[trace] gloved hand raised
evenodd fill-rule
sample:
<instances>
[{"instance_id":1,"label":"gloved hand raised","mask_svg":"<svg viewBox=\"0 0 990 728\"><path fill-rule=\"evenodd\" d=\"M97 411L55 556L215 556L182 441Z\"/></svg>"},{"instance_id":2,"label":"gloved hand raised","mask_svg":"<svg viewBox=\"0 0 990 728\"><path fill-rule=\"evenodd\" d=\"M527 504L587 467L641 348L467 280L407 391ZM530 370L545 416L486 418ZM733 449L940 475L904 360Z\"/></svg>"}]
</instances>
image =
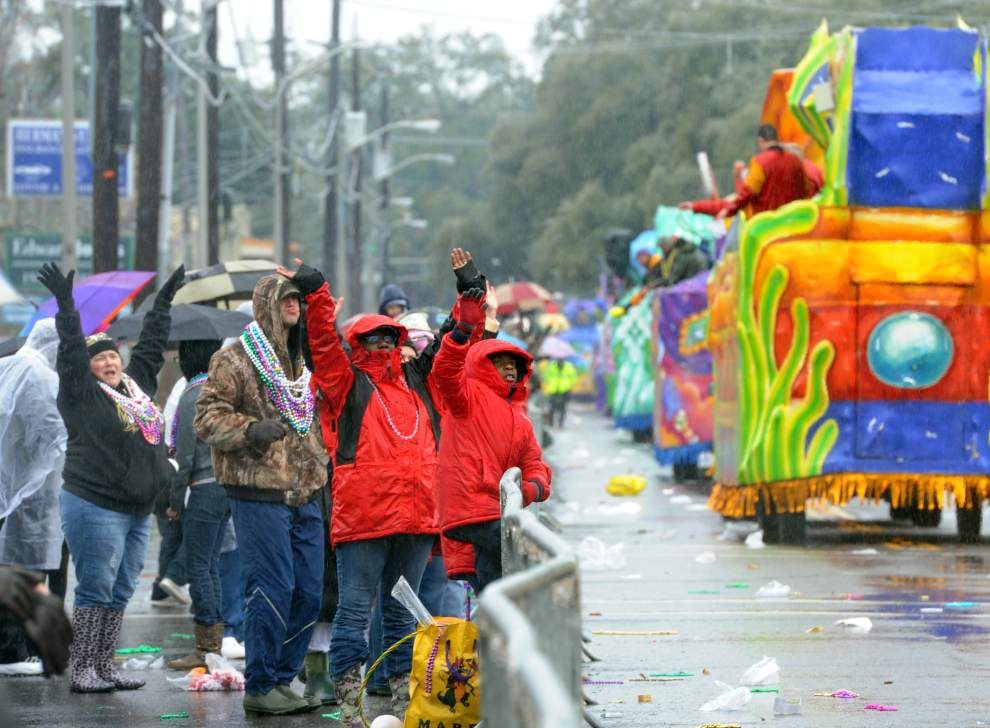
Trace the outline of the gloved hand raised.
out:
<instances>
[{"instance_id":1,"label":"gloved hand raised","mask_svg":"<svg viewBox=\"0 0 990 728\"><path fill-rule=\"evenodd\" d=\"M454 248L451 252L451 265L456 277L456 286L458 293L464 293L472 288L479 287L484 284L484 279L474 262L470 252L459 248Z\"/></svg>"},{"instance_id":2,"label":"gloved hand raised","mask_svg":"<svg viewBox=\"0 0 990 728\"><path fill-rule=\"evenodd\" d=\"M68 276L64 276L58 265L52 262L44 264L39 270L37 280L49 290L55 298L61 310L70 310L74 308L72 293L75 270L70 271Z\"/></svg>"},{"instance_id":3,"label":"gloved hand raised","mask_svg":"<svg viewBox=\"0 0 990 728\"><path fill-rule=\"evenodd\" d=\"M248 441L254 446L263 449L267 448L271 444L284 438L288 432L286 427L282 422L272 419L267 419L251 423L248 427L246 434Z\"/></svg>"},{"instance_id":4,"label":"gloved hand raised","mask_svg":"<svg viewBox=\"0 0 990 728\"><path fill-rule=\"evenodd\" d=\"M479 288L473 288L463 293L459 298L458 317L458 323L462 323L473 328L485 321L485 291Z\"/></svg>"},{"instance_id":5,"label":"gloved hand raised","mask_svg":"<svg viewBox=\"0 0 990 728\"><path fill-rule=\"evenodd\" d=\"M156 307L170 307L173 299L177 291L184 284L185 272L185 267L183 263L172 273L158 292L156 296L155 303Z\"/></svg>"},{"instance_id":6,"label":"gloved hand raised","mask_svg":"<svg viewBox=\"0 0 990 728\"><path fill-rule=\"evenodd\" d=\"M293 281L299 289L301 294L304 298L315 292L327 281L321 271L306 264L299 258L295 258L294 261L298 267L297 271L293 272L287 268L280 266L276 267L276 272L285 277Z\"/></svg>"}]
</instances>

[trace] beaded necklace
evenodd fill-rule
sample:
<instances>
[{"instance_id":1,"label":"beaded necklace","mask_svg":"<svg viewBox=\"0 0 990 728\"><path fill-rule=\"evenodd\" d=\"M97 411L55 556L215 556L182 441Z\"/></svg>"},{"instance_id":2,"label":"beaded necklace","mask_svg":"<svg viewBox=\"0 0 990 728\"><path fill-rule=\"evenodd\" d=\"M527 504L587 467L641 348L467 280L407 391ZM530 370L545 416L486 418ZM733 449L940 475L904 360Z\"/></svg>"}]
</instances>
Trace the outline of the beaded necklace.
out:
<instances>
[{"instance_id":1,"label":"beaded necklace","mask_svg":"<svg viewBox=\"0 0 990 728\"><path fill-rule=\"evenodd\" d=\"M277 355L264 333L256 322L252 322L246 328L240 338L241 343L264 385L270 401L274 404L288 424L301 436L307 435L313 420L314 408L314 398L309 386L311 374L304 365L300 377L294 381L288 379L282 368Z\"/></svg>"},{"instance_id":2,"label":"beaded necklace","mask_svg":"<svg viewBox=\"0 0 990 728\"><path fill-rule=\"evenodd\" d=\"M160 443L164 432L164 418L162 413L154 403L128 375L124 374L121 379L130 396L122 394L114 388L101 381L98 382L103 391L113 400L122 419L131 426L139 429L143 437L149 444L156 445Z\"/></svg>"},{"instance_id":3,"label":"beaded necklace","mask_svg":"<svg viewBox=\"0 0 990 728\"><path fill-rule=\"evenodd\" d=\"M386 418L387 423L395 436L404 441L411 441L417 436L420 423L420 415L419 406L415 396L413 395L415 407L415 420L413 430L409 435L405 435L400 432L395 424L385 400L381 395L376 385L369 377L369 381L374 391L377 400L382 408ZM404 388L409 391L408 387L401 379L400 381Z\"/></svg>"}]
</instances>

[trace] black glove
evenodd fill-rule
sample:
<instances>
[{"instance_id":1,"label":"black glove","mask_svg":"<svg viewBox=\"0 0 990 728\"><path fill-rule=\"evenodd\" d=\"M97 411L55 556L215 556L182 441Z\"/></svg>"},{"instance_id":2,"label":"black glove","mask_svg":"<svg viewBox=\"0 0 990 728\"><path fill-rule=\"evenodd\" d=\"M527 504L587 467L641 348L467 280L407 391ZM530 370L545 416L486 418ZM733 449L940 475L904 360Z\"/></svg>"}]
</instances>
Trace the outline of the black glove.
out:
<instances>
[{"instance_id":1,"label":"black glove","mask_svg":"<svg viewBox=\"0 0 990 728\"><path fill-rule=\"evenodd\" d=\"M0 609L4 610L21 622L28 620L32 614L34 605L33 600L35 586L43 581L44 575L24 569L18 566L2 566L0 570Z\"/></svg>"},{"instance_id":2,"label":"black glove","mask_svg":"<svg viewBox=\"0 0 990 728\"><path fill-rule=\"evenodd\" d=\"M317 269L302 263L292 279L299 289L301 294L304 298L310 294L316 292L322 286L325 281L324 275Z\"/></svg>"},{"instance_id":3,"label":"black glove","mask_svg":"<svg viewBox=\"0 0 990 728\"><path fill-rule=\"evenodd\" d=\"M456 278L456 287L458 293L463 293L473 288L478 288L485 289L485 280L472 259L463 266L454 270Z\"/></svg>"},{"instance_id":4,"label":"black glove","mask_svg":"<svg viewBox=\"0 0 990 728\"><path fill-rule=\"evenodd\" d=\"M33 596L34 607L32 615L23 625L28 636L37 649L43 662L45 674L62 674L68 665L69 659L69 646L73 639L72 629L61 601L55 596L34 591Z\"/></svg>"},{"instance_id":5,"label":"black glove","mask_svg":"<svg viewBox=\"0 0 990 728\"><path fill-rule=\"evenodd\" d=\"M256 447L264 449L268 447L271 443L278 441L285 437L287 433L287 429L279 420L267 419L251 423L247 430L246 436L249 442Z\"/></svg>"},{"instance_id":6,"label":"black glove","mask_svg":"<svg viewBox=\"0 0 990 728\"><path fill-rule=\"evenodd\" d=\"M58 265L53 262L44 264L39 270L37 280L49 290L55 298L61 310L69 310L74 308L72 292L75 270L70 271L68 276L64 276Z\"/></svg>"},{"instance_id":7,"label":"black glove","mask_svg":"<svg viewBox=\"0 0 990 728\"><path fill-rule=\"evenodd\" d=\"M155 303L156 307L169 307L177 291L184 284L185 272L185 267L183 263L176 269L166 281L156 295Z\"/></svg>"}]
</instances>

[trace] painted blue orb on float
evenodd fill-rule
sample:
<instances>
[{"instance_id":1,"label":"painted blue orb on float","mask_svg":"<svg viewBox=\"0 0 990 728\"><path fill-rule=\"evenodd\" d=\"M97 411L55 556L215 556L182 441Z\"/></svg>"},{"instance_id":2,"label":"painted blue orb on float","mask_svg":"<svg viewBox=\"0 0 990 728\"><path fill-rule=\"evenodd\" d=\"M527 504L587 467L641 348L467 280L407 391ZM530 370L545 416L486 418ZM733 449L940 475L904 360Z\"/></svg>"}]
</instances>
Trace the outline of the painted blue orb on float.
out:
<instances>
[{"instance_id":1,"label":"painted blue orb on float","mask_svg":"<svg viewBox=\"0 0 990 728\"><path fill-rule=\"evenodd\" d=\"M890 386L907 389L920 389L932 386L942 379L952 363L954 350L952 338L945 326L939 319L929 314L915 311L904 311L889 316L880 321L871 332L868 343L868 363L874 375L882 382Z\"/></svg>"}]
</instances>

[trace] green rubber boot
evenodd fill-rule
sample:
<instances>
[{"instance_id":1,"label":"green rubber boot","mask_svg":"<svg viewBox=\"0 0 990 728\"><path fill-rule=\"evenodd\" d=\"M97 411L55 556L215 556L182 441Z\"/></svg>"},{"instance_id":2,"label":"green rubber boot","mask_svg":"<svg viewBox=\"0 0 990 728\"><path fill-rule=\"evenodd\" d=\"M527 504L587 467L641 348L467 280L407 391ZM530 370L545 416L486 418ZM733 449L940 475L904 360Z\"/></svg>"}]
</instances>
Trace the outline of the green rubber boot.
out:
<instances>
[{"instance_id":1,"label":"green rubber boot","mask_svg":"<svg viewBox=\"0 0 990 728\"><path fill-rule=\"evenodd\" d=\"M335 685L330 676L329 664L327 652L309 652L305 657L304 662L306 677L306 686L302 697L306 699L318 699L321 705L338 705L338 699Z\"/></svg>"},{"instance_id":2,"label":"green rubber boot","mask_svg":"<svg viewBox=\"0 0 990 728\"><path fill-rule=\"evenodd\" d=\"M271 715L285 715L297 712L309 706L299 696L291 697L278 688L274 688L267 693L262 695L245 694L243 705L246 716Z\"/></svg>"}]
</instances>

